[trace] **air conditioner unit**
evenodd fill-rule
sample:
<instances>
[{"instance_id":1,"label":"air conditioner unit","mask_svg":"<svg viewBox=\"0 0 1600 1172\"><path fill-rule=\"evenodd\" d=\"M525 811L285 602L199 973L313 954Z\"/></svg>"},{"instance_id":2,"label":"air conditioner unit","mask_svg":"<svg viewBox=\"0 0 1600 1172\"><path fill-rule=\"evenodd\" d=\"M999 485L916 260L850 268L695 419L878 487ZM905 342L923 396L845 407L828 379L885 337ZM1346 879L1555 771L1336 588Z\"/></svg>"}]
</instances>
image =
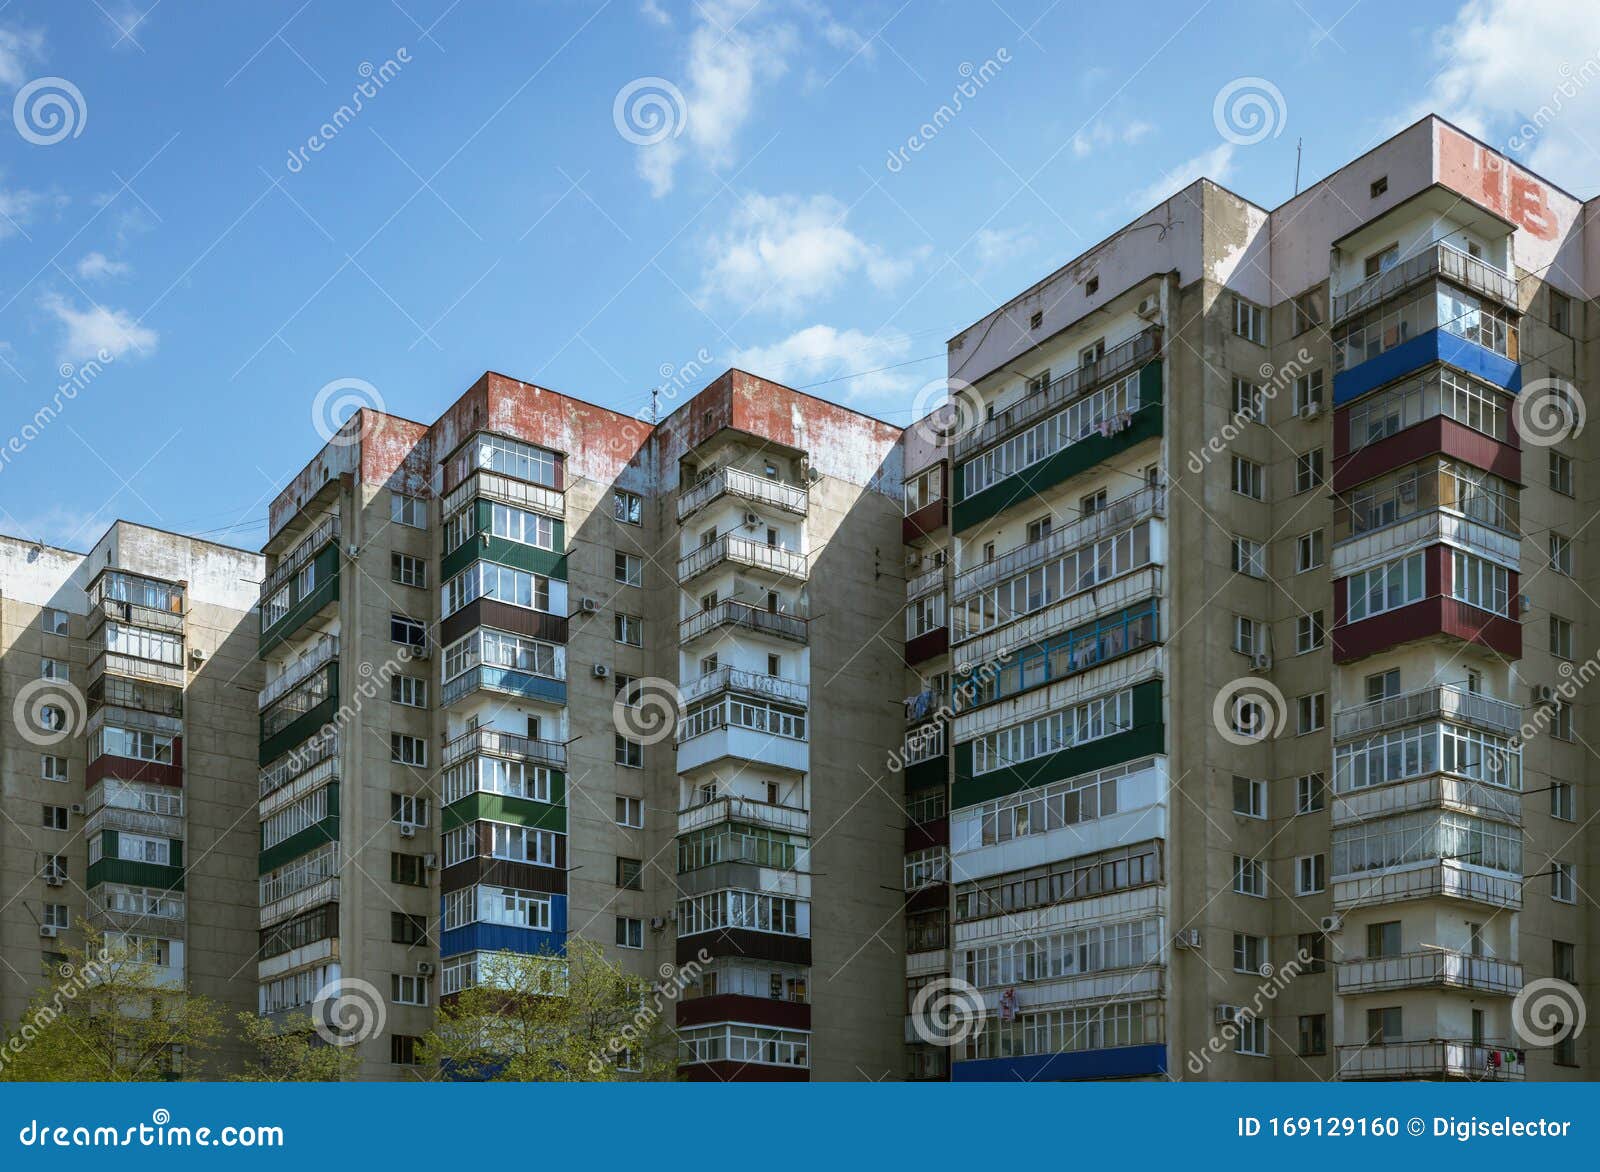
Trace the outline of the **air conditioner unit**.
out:
<instances>
[{"instance_id":1,"label":"air conditioner unit","mask_svg":"<svg viewBox=\"0 0 1600 1172\"><path fill-rule=\"evenodd\" d=\"M479 538L480 544L485 547L490 546L492 535L491 531L486 530L479 533Z\"/></svg>"},{"instance_id":2,"label":"air conditioner unit","mask_svg":"<svg viewBox=\"0 0 1600 1172\"><path fill-rule=\"evenodd\" d=\"M650 928L654 931L663 931L667 922L665 917L659 915L650 917Z\"/></svg>"},{"instance_id":3,"label":"air conditioner unit","mask_svg":"<svg viewBox=\"0 0 1600 1172\"><path fill-rule=\"evenodd\" d=\"M1530 595L1523 593L1518 596L1519 609L1519 613L1524 613L1528 611L1532 608L1533 603Z\"/></svg>"},{"instance_id":4,"label":"air conditioner unit","mask_svg":"<svg viewBox=\"0 0 1600 1172\"><path fill-rule=\"evenodd\" d=\"M1195 950L1201 949L1202 944L1201 930L1194 928L1179 930L1174 939L1174 944L1178 949Z\"/></svg>"},{"instance_id":5,"label":"air conditioner unit","mask_svg":"<svg viewBox=\"0 0 1600 1172\"><path fill-rule=\"evenodd\" d=\"M359 557L360 548L358 544L352 542L347 545L347 555L353 561Z\"/></svg>"},{"instance_id":6,"label":"air conditioner unit","mask_svg":"<svg viewBox=\"0 0 1600 1172\"><path fill-rule=\"evenodd\" d=\"M51 873L44 876L46 885L50 887L63 887L66 883L66 877L62 875Z\"/></svg>"},{"instance_id":7,"label":"air conditioner unit","mask_svg":"<svg viewBox=\"0 0 1600 1172\"><path fill-rule=\"evenodd\" d=\"M415 824L410 822L401 822L399 825L399 833L402 838L414 838L417 832L417 828Z\"/></svg>"},{"instance_id":8,"label":"air conditioner unit","mask_svg":"<svg viewBox=\"0 0 1600 1172\"><path fill-rule=\"evenodd\" d=\"M1337 934L1343 930L1343 918L1338 915L1327 915L1320 918L1320 928L1323 933L1328 935Z\"/></svg>"},{"instance_id":9,"label":"air conditioner unit","mask_svg":"<svg viewBox=\"0 0 1600 1172\"><path fill-rule=\"evenodd\" d=\"M70 814L82 816L85 812L85 806L81 803L73 803L70 807Z\"/></svg>"},{"instance_id":10,"label":"air conditioner unit","mask_svg":"<svg viewBox=\"0 0 1600 1172\"><path fill-rule=\"evenodd\" d=\"M761 521L760 516L753 512L746 512L743 516L743 522L746 527L752 528L758 526Z\"/></svg>"},{"instance_id":11,"label":"air conditioner unit","mask_svg":"<svg viewBox=\"0 0 1600 1172\"><path fill-rule=\"evenodd\" d=\"M416 966L417 975L425 977L432 976L435 970L434 963L427 961L419 961Z\"/></svg>"},{"instance_id":12,"label":"air conditioner unit","mask_svg":"<svg viewBox=\"0 0 1600 1172\"><path fill-rule=\"evenodd\" d=\"M585 596L580 601L580 609L583 613L588 614L598 613L599 609L599 603L597 599Z\"/></svg>"},{"instance_id":13,"label":"air conditioner unit","mask_svg":"<svg viewBox=\"0 0 1600 1172\"><path fill-rule=\"evenodd\" d=\"M905 564L908 569L914 569L920 567L921 557L916 551L908 551L905 556Z\"/></svg>"},{"instance_id":14,"label":"air conditioner unit","mask_svg":"<svg viewBox=\"0 0 1600 1172\"><path fill-rule=\"evenodd\" d=\"M423 856L423 866L425 870L436 870L438 866L437 855L432 853L428 853Z\"/></svg>"},{"instance_id":15,"label":"air conditioner unit","mask_svg":"<svg viewBox=\"0 0 1600 1172\"><path fill-rule=\"evenodd\" d=\"M196 664L200 664L205 662L207 658L207 652L202 648L196 647L189 650L189 657L191 661Z\"/></svg>"},{"instance_id":16,"label":"air conditioner unit","mask_svg":"<svg viewBox=\"0 0 1600 1172\"><path fill-rule=\"evenodd\" d=\"M1534 684L1531 688L1532 699L1534 703L1544 705L1553 704L1556 698L1554 690L1551 686L1544 684Z\"/></svg>"},{"instance_id":17,"label":"air conditioner unit","mask_svg":"<svg viewBox=\"0 0 1600 1172\"><path fill-rule=\"evenodd\" d=\"M1322 405L1320 401L1312 401L1307 403L1302 407L1300 412L1301 418L1309 420L1317 417L1321 413Z\"/></svg>"},{"instance_id":18,"label":"air conditioner unit","mask_svg":"<svg viewBox=\"0 0 1600 1172\"><path fill-rule=\"evenodd\" d=\"M593 678L602 680L608 678L610 674L610 667L604 664L597 663L592 666L592 672Z\"/></svg>"},{"instance_id":19,"label":"air conditioner unit","mask_svg":"<svg viewBox=\"0 0 1600 1172\"><path fill-rule=\"evenodd\" d=\"M57 938L59 931L58 926L42 924L39 927L39 935L43 938Z\"/></svg>"},{"instance_id":20,"label":"air conditioner unit","mask_svg":"<svg viewBox=\"0 0 1600 1172\"><path fill-rule=\"evenodd\" d=\"M1138 303L1136 312L1139 317L1149 320L1159 315L1160 309L1159 299L1155 296L1147 296Z\"/></svg>"},{"instance_id":21,"label":"air conditioner unit","mask_svg":"<svg viewBox=\"0 0 1600 1172\"><path fill-rule=\"evenodd\" d=\"M1241 1018L1242 1012L1239 1006L1228 1004L1217 1004L1214 1010L1214 1024L1221 1025L1236 1023Z\"/></svg>"},{"instance_id":22,"label":"air conditioner unit","mask_svg":"<svg viewBox=\"0 0 1600 1172\"><path fill-rule=\"evenodd\" d=\"M1258 672L1263 672L1271 670L1273 662L1271 654L1267 652L1255 652L1252 657L1252 670Z\"/></svg>"}]
</instances>

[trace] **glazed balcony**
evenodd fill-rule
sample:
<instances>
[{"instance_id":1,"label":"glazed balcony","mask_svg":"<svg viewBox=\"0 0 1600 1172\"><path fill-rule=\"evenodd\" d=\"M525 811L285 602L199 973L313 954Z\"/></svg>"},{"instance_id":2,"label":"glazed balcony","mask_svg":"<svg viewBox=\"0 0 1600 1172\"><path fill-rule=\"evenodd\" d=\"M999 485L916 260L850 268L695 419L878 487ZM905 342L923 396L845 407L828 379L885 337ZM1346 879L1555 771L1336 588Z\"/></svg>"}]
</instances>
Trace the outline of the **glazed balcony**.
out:
<instances>
[{"instance_id":1,"label":"glazed balcony","mask_svg":"<svg viewBox=\"0 0 1600 1172\"><path fill-rule=\"evenodd\" d=\"M909 577L906 582L906 600L910 602L926 594L933 593L942 587L944 578L944 567L940 565Z\"/></svg>"},{"instance_id":2,"label":"glazed balcony","mask_svg":"<svg viewBox=\"0 0 1600 1172\"><path fill-rule=\"evenodd\" d=\"M184 818L180 815L165 815L113 805L105 805L91 813L84 823L83 835L90 839L103 830L111 830L180 840L184 838Z\"/></svg>"},{"instance_id":3,"label":"glazed balcony","mask_svg":"<svg viewBox=\"0 0 1600 1172\"><path fill-rule=\"evenodd\" d=\"M682 701L687 704L722 691L728 691L802 707L808 706L809 687L804 683L775 676L729 667L721 667L685 684L680 691Z\"/></svg>"},{"instance_id":4,"label":"glazed balcony","mask_svg":"<svg viewBox=\"0 0 1600 1172\"><path fill-rule=\"evenodd\" d=\"M1517 1047L1484 1044L1471 1040L1429 1040L1338 1047L1339 1077L1346 1080L1435 1080L1458 1079L1477 1081L1522 1081L1525 1075L1524 1064L1516 1059ZM1499 1064L1492 1064L1491 1052L1501 1055Z\"/></svg>"},{"instance_id":5,"label":"glazed balcony","mask_svg":"<svg viewBox=\"0 0 1600 1172\"><path fill-rule=\"evenodd\" d=\"M1419 810L1450 809L1518 826L1522 824L1520 791L1474 779L1443 773L1336 794L1332 801L1331 824L1337 827Z\"/></svg>"},{"instance_id":6,"label":"glazed balcony","mask_svg":"<svg viewBox=\"0 0 1600 1172\"><path fill-rule=\"evenodd\" d=\"M445 743L442 765L448 767L467 757L482 754L519 758L527 762L565 771L567 764L567 749L564 743L537 740L491 728L475 728Z\"/></svg>"},{"instance_id":7,"label":"glazed balcony","mask_svg":"<svg viewBox=\"0 0 1600 1172\"><path fill-rule=\"evenodd\" d=\"M445 682L440 704L447 707L480 692L511 696L559 707L567 704L567 685L565 679L540 673L496 665L478 663Z\"/></svg>"},{"instance_id":8,"label":"glazed balcony","mask_svg":"<svg viewBox=\"0 0 1600 1172\"><path fill-rule=\"evenodd\" d=\"M752 798L729 796L686 807L678 811L677 834L684 835L723 822L745 823L790 833L809 834L809 811L803 808L771 803Z\"/></svg>"},{"instance_id":9,"label":"glazed balcony","mask_svg":"<svg viewBox=\"0 0 1600 1172\"><path fill-rule=\"evenodd\" d=\"M259 596L263 603L289 582L327 543L338 541L342 535L341 518L336 514L325 518L283 558L278 563L262 582Z\"/></svg>"},{"instance_id":10,"label":"glazed balcony","mask_svg":"<svg viewBox=\"0 0 1600 1172\"><path fill-rule=\"evenodd\" d=\"M1379 730L1437 719L1472 726L1503 736L1514 736L1521 728L1521 709L1516 705L1452 685L1442 684L1371 702L1357 707L1334 711L1333 740L1339 741L1366 735Z\"/></svg>"},{"instance_id":11,"label":"glazed balcony","mask_svg":"<svg viewBox=\"0 0 1600 1172\"><path fill-rule=\"evenodd\" d=\"M563 491L487 470L477 470L443 497L440 516L449 518L476 499L486 499L524 509L557 519L565 519L565 500Z\"/></svg>"},{"instance_id":12,"label":"glazed balcony","mask_svg":"<svg viewBox=\"0 0 1600 1172\"><path fill-rule=\"evenodd\" d=\"M1400 989L1440 988L1458 989L1513 997L1523 986L1523 970L1521 965L1488 957L1433 950L1342 962L1337 966L1336 989L1340 996Z\"/></svg>"},{"instance_id":13,"label":"glazed balcony","mask_svg":"<svg viewBox=\"0 0 1600 1172\"><path fill-rule=\"evenodd\" d=\"M680 495L677 504L677 519L680 524L697 512L725 496L767 505L797 516L807 516L809 508L809 493L807 488L790 484L735 468L721 468L706 476Z\"/></svg>"},{"instance_id":14,"label":"glazed balcony","mask_svg":"<svg viewBox=\"0 0 1600 1172\"><path fill-rule=\"evenodd\" d=\"M1517 572L1520 565L1520 539L1516 535L1442 509L1431 509L1384 526L1348 537L1335 544L1330 561L1330 575L1335 578L1344 577L1361 568L1398 557L1428 546L1449 543Z\"/></svg>"},{"instance_id":15,"label":"glazed balcony","mask_svg":"<svg viewBox=\"0 0 1600 1172\"><path fill-rule=\"evenodd\" d=\"M1052 381L1048 386L1029 395L975 428L957 437L954 442L952 456L958 462L1065 406L1098 385L1130 372L1157 356L1160 350L1161 330L1152 326L1140 334L1108 351L1097 361L1080 367Z\"/></svg>"},{"instance_id":16,"label":"glazed balcony","mask_svg":"<svg viewBox=\"0 0 1600 1172\"><path fill-rule=\"evenodd\" d=\"M1517 280L1510 275L1479 258L1475 258L1442 241L1364 281L1351 289L1334 297L1330 325L1376 305L1407 288L1436 276L1493 299L1512 311L1519 311Z\"/></svg>"},{"instance_id":17,"label":"glazed balcony","mask_svg":"<svg viewBox=\"0 0 1600 1172\"><path fill-rule=\"evenodd\" d=\"M258 696L258 708L263 710L339 657L339 638L335 634L321 637L311 654L297 660L267 684Z\"/></svg>"},{"instance_id":18,"label":"glazed balcony","mask_svg":"<svg viewBox=\"0 0 1600 1172\"><path fill-rule=\"evenodd\" d=\"M181 613L111 597L105 597L91 605L88 617L88 637L93 640L97 631L108 621L157 630L167 633L182 635L186 617Z\"/></svg>"},{"instance_id":19,"label":"glazed balcony","mask_svg":"<svg viewBox=\"0 0 1600 1172\"><path fill-rule=\"evenodd\" d=\"M259 798L263 799L292 784L296 790L316 788L330 780L337 780L339 775L339 733L335 730L312 740L261 769L259 776Z\"/></svg>"},{"instance_id":20,"label":"glazed balcony","mask_svg":"<svg viewBox=\"0 0 1600 1172\"><path fill-rule=\"evenodd\" d=\"M1333 876L1333 907L1338 910L1391 904L1429 898L1444 898L1496 909L1520 910L1523 901L1521 877L1515 875L1468 868L1453 860L1439 860L1427 863Z\"/></svg>"},{"instance_id":21,"label":"glazed balcony","mask_svg":"<svg viewBox=\"0 0 1600 1172\"><path fill-rule=\"evenodd\" d=\"M679 645L685 645L707 634L727 628L741 630L803 644L809 642L809 624L807 619L790 612L768 610L732 599L726 599L681 620L679 628Z\"/></svg>"},{"instance_id":22,"label":"glazed balcony","mask_svg":"<svg viewBox=\"0 0 1600 1172\"><path fill-rule=\"evenodd\" d=\"M714 569L728 565L744 568L782 580L805 580L807 576L807 560L804 554L725 533L679 559L677 566L677 581L684 584Z\"/></svg>"},{"instance_id":23,"label":"glazed balcony","mask_svg":"<svg viewBox=\"0 0 1600 1172\"><path fill-rule=\"evenodd\" d=\"M138 681L182 688L185 681L185 672L181 664L172 664L104 650L92 660L88 670L87 678L91 687L105 676L116 676Z\"/></svg>"}]
</instances>

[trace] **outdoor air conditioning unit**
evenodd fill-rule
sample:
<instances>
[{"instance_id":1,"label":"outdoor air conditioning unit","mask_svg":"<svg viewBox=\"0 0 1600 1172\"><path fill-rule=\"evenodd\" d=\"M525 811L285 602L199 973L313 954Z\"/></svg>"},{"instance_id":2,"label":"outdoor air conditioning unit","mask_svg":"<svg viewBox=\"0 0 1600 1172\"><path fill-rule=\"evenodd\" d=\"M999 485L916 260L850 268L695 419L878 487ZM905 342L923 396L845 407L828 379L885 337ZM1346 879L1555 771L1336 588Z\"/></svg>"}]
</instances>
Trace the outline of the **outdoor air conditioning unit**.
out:
<instances>
[{"instance_id":1,"label":"outdoor air conditioning unit","mask_svg":"<svg viewBox=\"0 0 1600 1172\"><path fill-rule=\"evenodd\" d=\"M602 680L608 678L610 674L610 667L604 664L597 663L592 666L592 672L593 678Z\"/></svg>"},{"instance_id":2,"label":"outdoor air conditioning unit","mask_svg":"<svg viewBox=\"0 0 1600 1172\"><path fill-rule=\"evenodd\" d=\"M746 527L751 528L758 526L761 520L760 516L754 512L746 512L743 516L743 522Z\"/></svg>"},{"instance_id":3,"label":"outdoor air conditioning unit","mask_svg":"<svg viewBox=\"0 0 1600 1172\"><path fill-rule=\"evenodd\" d=\"M1530 595L1523 593L1518 596L1519 609L1519 613L1524 613L1528 611L1532 608L1533 603Z\"/></svg>"},{"instance_id":4,"label":"outdoor air conditioning unit","mask_svg":"<svg viewBox=\"0 0 1600 1172\"><path fill-rule=\"evenodd\" d=\"M70 807L71 814L80 816L85 813L85 806L81 803L73 803Z\"/></svg>"},{"instance_id":5,"label":"outdoor air conditioning unit","mask_svg":"<svg viewBox=\"0 0 1600 1172\"><path fill-rule=\"evenodd\" d=\"M428 853L423 856L423 866L425 870L436 870L438 866L437 855L432 853Z\"/></svg>"},{"instance_id":6,"label":"outdoor air conditioning unit","mask_svg":"<svg viewBox=\"0 0 1600 1172\"><path fill-rule=\"evenodd\" d=\"M204 663L207 658L207 652L202 648L197 647L189 649L189 657L192 663L198 665Z\"/></svg>"},{"instance_id":7,"label":"outdoor air conditioning unit","mask_svg":"<svg viewBox=\"0 0 1600 1172\"><path fill-rule=\"evenodd\" d=\"M1328 935L1337 934L1343 930L1343 918L1338 915L1327 915L1320 918L1320 928L1323 934Z\"/></svg>"},{"instance_id":8,"label":"outdoor air conditioning unit","mask_svg":"<svg viewBox=\"0 0 1600 1172\"><path fill-rule=\"evenodd\" d=\"M57 938L59 931L57 926L45 924L41 924L39 928L39 935L43 938Z\"/></svg>"},{"instance_id":9,"label":"outdoor air conditioning unit","mask_svg":"<svg viewBox=\"0 0 1600 1172\"><path fill-rule=\"evenodd\" d=\"M594 614L599 612L599 604L598 600L588 596L581 598L580 605L580 610L586 614Z\"/></svg>"},{"instance_id":10,"label":"outdoor air conditioning unit","mask_svg":"<svg viewBox=\"0 0 1600 1172\"><path fill-rule=\"evenodd\" d=\"M667 922L665 917L657 915L650 918L650 927L652 931L663 931Z\"/></svg>"},{"instance_id":11,"label":"outdoor air conditioning unit","mask_svg":"<svg viewBox=\"0 0 1600 1172\"><path fill-rule=\"evenodd\" d=\"M54 873L50 873L45 876L45 882L48 887L61 887L65 886L66 880L66 876Z\"/></svg>"},{"instance_id":12,"label":"outdoor air conditioning unit","mask_svg":"<svg viewBox=\"0 0 1600 1172\"><path fill-rule=\"evenodd\" d=\"M908 569L914 569L919 567L921 562L921 556L916 551L908 551L905 556L905 564Z\"/></svg>"},{"instance_id":13,"label":"outdoor air conditioning unit","mask_svg":"<svg viewBox=\"0 0 1600 1172\"><path fill-rule=\"evenodd\" d=\"M1159 299L1152 295L1142 298L1136 309L1137 316L1147 320L1152 319L1159 315L1160 309Z\"/></svg>"},{"instance_id":14,"label":"outdoor air conditioning unit","mask_svg":"<svg viewBox=\"0 0 1600 1172\"><path fill-rule=\"evenodd\" d=\"M347 544L347 556L352 560L359 558L360 546L356 543L352 542Z\"/></svg>"},{"instance_id":15,"label":"outdoor air conditioning unit","mask_svg":"<svg viewBox=\"0 0 1600 1172\"><path fill-rule=\"evenodd\" d=\"M1252 670L1258 672L1263 672L1271 670L1273 662L1271 654L1267 652L1255 652L1252 657Z\"/></svg>"},{"instance_id":16,"label":"outdoor air conditioning unit","mask_svg":"<svg viewBox=\"0 0 1600 1172\"><path fill-rule=\"evenodd\" d=\"M417 832L417 828L415 824L410 822L401 822L399 825L399 833L402 838L414 838Z\"/></svg>"},{"instance_id":17,"label":"outdoor air conditioning unit","mask_svg":"<svg viewBox=\"0 0 1600 1172\"><path fill-rule=\"evenodd\" d=\"M1174 939L1174 944L1178 949L1195 950L1200 949L1202 944L1201 931L1195 928L1179 930Z\"/></svg>"},{"instance_id":18,"label":"outdoor air conditioning unit","mask_svg":"<svg viewBox=\"0 0 1600 1172\"><path fill-rule=\"evenodd\" d=\"M432 976L434 973L435 967L433 963L428 961L419 961L416 966L417 975L425 977Z\"/></svg>"},{"instance_id":19,"label":"outdoor air conditioning unit","mask_svg":"<svg viewBox=\"0 0 1600 1172\"><path fill-rule=\"evenodd\" d=\"M1535 704L1546 705L1553 704L1556 698L1554 690L1551 686L1544 684L1534 684L1531 688L1532 699Z\"/></svg>"},{"instance_id":20,"label":"outdoor air conditioning unit","mask_svg":"<svg viewBox=\"0 0 1600 1172\"><path fill-rule=\"evenodd\" d=\"M1214 1010L1214 1024L1220 1025L1231 1024L1240 1020L1242 1016L1241 1007L1229 1004L1217 1004Z\"/></svg>"},{"instance_id":21,"label":"outdoor air conditioning unit","mask_svg":"<svg viewBox=\"0 0 1600 1172\"><path fill-rule=\"evenodd\" d=\"M1312 401L1305 404L1302 408L1300 414L1302 418L1307 420L1315 418L1321 413L1322 405L1320 401Z\"/></svg>"}]
</instances>

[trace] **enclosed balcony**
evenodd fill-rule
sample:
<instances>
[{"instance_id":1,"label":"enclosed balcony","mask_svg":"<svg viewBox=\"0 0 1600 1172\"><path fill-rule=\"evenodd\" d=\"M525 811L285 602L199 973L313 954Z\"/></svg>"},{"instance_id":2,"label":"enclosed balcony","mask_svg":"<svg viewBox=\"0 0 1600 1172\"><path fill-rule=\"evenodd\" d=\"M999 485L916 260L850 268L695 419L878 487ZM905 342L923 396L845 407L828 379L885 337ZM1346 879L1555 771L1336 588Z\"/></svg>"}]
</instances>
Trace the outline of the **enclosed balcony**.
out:
<instances>
[{"instance_id":1,"label":"enclosed balcony","mask_svg":"<svg viewBox=\"0 0 1600 1172\"><path fill-rule=\"evenodd\" d=\"M1509 1045L1501 1046L1465 1040L1426 1040L1338 1047L1339 1078L1349 1080L1421 1080L1522 1081L1526 1073L1521 1051Z\"/></svg>"},{"instance_id":2,"label":"enclosed balcony","mask_svg":"<svg viewBox=\"0 0 1600 1172\"><path fill-rule=\"evenodd\" d=\"M803 707L809 702L809 687L805 683L776 676L725 666L707 673L683 685L679 692L685 705L721 691L727 691Z\"/></svg>"},{"instance_id":3,"label":"enclosed balcony","mask_svg":"<svg viewBox=\"0 0 1600 1172\"><path fill-rule=\"evenodd\" d=\"M1333 298L1331 324L1376 305L1410 286L1433 277L1440 277L1469 290L1487 296L1513 312L1519 309L1517 281L1514 277L1480 258L1473 257L1448 244L1440 242L1392 266Z\"/></svg>"},{"instance_id":4,"label":"enclosed balcony","mask_svg":"<svg viewBox=\"0 0 1600 1172\"><path fill-rule=\"evenodd\" d=\"M288 666L265 686L258 696L258 708L263 710L302 682L339 657L339 638L335 635L322 636L308 655L303 656Z\"/></svg>"},{"instance_id":5,"label":"enclosed balcony","mask_svg":"<svg viewBox=\"0 0 1600 1172\"><path fill-rule=\"evenodd\" d=\"M1465 866L1453 860L1437 860L1420 865L1379 869L1356 874L1333 876L1333 907L1340 910L1430 898L1452 899L1496 909L1518 910L1523 906L1522 881L1518 876Z\"/></svg>"},{"instance_id":6,"label":"enclosed balcony","mask_svg":"<svg viewBox=\"0 0 1600 1172\"><path fill-rule=\"evenodd\" d=\"M1501 736L1513 736L1521 727L1521 707L1451 684L1440 684L1334 712L1334 741L1356 737L1381 729L1401 726L1438 718L1483 729Z\"/></svg>"},{"instance_id":7,"label":"enclosed balcony","mask_svg":"<svg viewBox=\"0 0 1600 1172\"><path fill-rule=\"evenodd\" d=\"M687 709L676 728L677 771L686 772L727 757L753 761L797 772L805 772L809 764L806 712L729 694L719 699L698 702Z\"/></svg>"},{"instance_id":8,"label":"enclosed balcony","mask_svg":"<svg viewBox=\"0 0 1600 1172\"><path fill-rule=\"evenodd\" d=\"M697 512L724 497L732 497L770 506L797 516L805 517L809 509L809 493L807 488L731 467L724 467L711 472L681 494L677 503L677 519L680 524Z\"/></svg>"},{"instance_id":9,"label":"enclosed balcony","mask_svg":"<svg viewBox=\"0 0 1600 1172\"><path fill-rule=\"evenodd\" d=\"M804 580L807 576L807 558L801 553L730 534L718 537L680 558L677 564L677 581L684 584L703 574L720 567L733 565L781 580Z\"/></svg>"},{"instance_id":10,"label":"enclosed balcony","mask_svg":"<svg viewBox=\"0 0 1600 1172\"><path fill-rule=\"evenodd\" d=\"M1368 822L1374 819L1419 810L1440 809L1455 810L1521 826L1521 791L1475 779L1440 773L1338 794L1332 799L1331 822L1335 827Z\"/></svg>"},{"instance_id":11,"label":"enclosed balcony","mask_svg":"<svg viewBox=\"0 0 1600 1172\"><path fill-rule=\"evenodd\" d=\"M560 770L566 770L568 758L565 743L537 740L496 729L479 727L468 731L445 743L442 763L445 768L469 757L480 753L519 758L530 763Z\"/></svg>"},{"instance_id":12,"label":"enclosed balcony","mask_svg":"<svg viewBox=\"0 0 1600 1172\"><path fill-rule=\"evenodd\" d=\"M565 519L565 499L562 491L491 471L479 470L469 476L444 496L441 503L441 517L449 518L468 506L475 499L484 499L510 505L556 519Z\"/></svg>"},{"instance_id":13,"label":"enclosed balcony","mask_svg":"<svg viewBox=\"0 0 1600 1172\"><path fill-rule=\"evenodd\" d=\"M809 642L809 625L807 619L790 612L762 608L733 599L726 599L681 620L679 628L680 645L685 645L705 635L725 629L741 630L803 644Z\"/></svg>"},{"instance_id":14,"label":"enclosed balcony","mask_svg":"<svg viewBox=\"0 0 1600 1172\"><path fill-rule=\"evenodd\" d=\"M677 835L684 835L724 822L738 822L796 834L809 834L809 811L802 807L771 803L748 797L725 796L682 808L677 815Z\"/></svg>"},{"instance_id":15,"label":"enclosed balcony","mask_svg":"<svg viewBox=\"0 0 1600 1172\"><path fill-rule=\"evenodd\" d=\"M264 602L276 593L327 544L338 541L342 534L340 515L334 514L325 518L284 557L280 558L273 570L263 580L260 591L260 598Z\"/></svg>"},{"instance_id":16,"label":"enclosed balcony","mask_svg":"<svg viewBox=\"0 0 1600 1172\"><path fill-rule=\"evenodd\" d=\"M1421 988L1451 988L1507 996L1514 996L1523 986L1523 970L1521 965L1489 957L1435 950L1341 962L1337 967L1336 988L1340 996L1391 990Z\"/></svg>"},{"instance_id":17,"label":"enclosed balcony","mask_svg":"<svg viewBox=\"0 0 1600 1172\"><path fill-rule=\"evenodd\" d=\"M108 677L116 677L146 683L182 688L185 681L185 672L181 663L159 661L112 651L103 651L90 662L87 678L91 689Z\"/></svg>"},{"instance_id":18,"label":"enclosed balcony","mask_svg":"<svg viewBox=\"0 0 1600 1172\"><path fill-rule=\"evenodd\" d=\"M510 696L560 707L567 703L566 680L500 665L478 664L453 677L445 683L441 700L442 705L449 706L480 692Z\"/></svg>"}]
</instances>

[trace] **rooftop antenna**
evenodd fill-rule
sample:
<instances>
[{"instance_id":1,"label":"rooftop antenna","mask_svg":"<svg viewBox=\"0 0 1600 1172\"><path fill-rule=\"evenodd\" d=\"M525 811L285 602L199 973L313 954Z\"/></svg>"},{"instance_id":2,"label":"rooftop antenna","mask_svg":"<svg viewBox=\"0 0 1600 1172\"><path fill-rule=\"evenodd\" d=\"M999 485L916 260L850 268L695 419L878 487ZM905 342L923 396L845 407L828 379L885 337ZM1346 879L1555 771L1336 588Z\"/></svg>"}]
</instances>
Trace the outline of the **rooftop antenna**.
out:
<instances>
[{"instance_id":1,"label":"rooftop antenna","mask_svg":"<svg viewBox=\"0 0 1600 1172\"><path fill-rule=\"evenodd\" d=\"M650 421L653 427L659 423L658 410L659 387L653 387L651 393L651 416Z\"/></svg>"},{"instance_id":2,"label":"rooftop antenna","mask_svg":"<svg viewBox=\"0 0 1600 1172\"><path fill-rule=\"evenodd\" d=\"M1294 186L1294 194L1298 195L1300 184L1300 176L1303 139L1297 137L1296 152L1296 160Z\"/></svg>"}]
</instances>

